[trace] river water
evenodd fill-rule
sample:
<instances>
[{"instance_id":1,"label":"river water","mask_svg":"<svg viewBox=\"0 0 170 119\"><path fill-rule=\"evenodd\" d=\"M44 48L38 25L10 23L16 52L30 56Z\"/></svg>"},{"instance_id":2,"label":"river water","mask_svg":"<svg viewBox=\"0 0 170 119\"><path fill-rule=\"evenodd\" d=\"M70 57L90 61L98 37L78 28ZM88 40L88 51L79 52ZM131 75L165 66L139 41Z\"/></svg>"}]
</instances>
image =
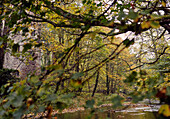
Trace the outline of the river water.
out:
<instances>
[{"instance_id":1,"label":"river water","mask_svg":"<svg viewBox=\"0 0 170 119\"><path fill-rule=\"evenodd\" d=\"M125 110L115 111L110 107L106 107L101 109L97 109L94 111L87 110L83 111L79 111L72 113L57 114L57 119L157 119L157 115L158 109L161 107L158 105L144 105L138 104L130 107Z\"/></svg>"}]
</instances>

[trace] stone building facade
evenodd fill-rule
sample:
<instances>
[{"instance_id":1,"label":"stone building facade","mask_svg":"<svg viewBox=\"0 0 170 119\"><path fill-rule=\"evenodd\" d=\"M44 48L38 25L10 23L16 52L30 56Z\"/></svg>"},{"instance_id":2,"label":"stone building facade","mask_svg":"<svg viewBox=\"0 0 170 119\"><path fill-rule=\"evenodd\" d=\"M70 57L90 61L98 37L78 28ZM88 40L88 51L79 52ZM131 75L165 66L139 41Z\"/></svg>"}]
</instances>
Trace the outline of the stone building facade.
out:
<instances>
[{"instance_id":1,"label":"stone building facade","mask_svg":"<svg viewBox=\"0 0 170 119\"><path fill-rule=\"evenodd\" d=\"M30 57L31 56L35 58L36 56L36 60L28 60L29 58L29 56L25 58L22 58L22 56L16 57L18 56L13 56L11 55L11 51L7 49L5 55L4 59L4 63L3 67L5 68L17 70L19 71L19 77L22 79L26 78L28 74L29 75L35 73L36 75L40 74L41 70L41 50L36 48L33 50L31 50L26 53L30 53ZM10 37L14 40L14 43L18 43L20 47L19 50L22 51L23 49L23 44L27 42L19 42L21 41L25 38L24 37L18 33L17 35L9 36ZM27 38L28 37L37 38L37 36L31 36L31 34L28 34Z\"/></svg>"}]
</instances>

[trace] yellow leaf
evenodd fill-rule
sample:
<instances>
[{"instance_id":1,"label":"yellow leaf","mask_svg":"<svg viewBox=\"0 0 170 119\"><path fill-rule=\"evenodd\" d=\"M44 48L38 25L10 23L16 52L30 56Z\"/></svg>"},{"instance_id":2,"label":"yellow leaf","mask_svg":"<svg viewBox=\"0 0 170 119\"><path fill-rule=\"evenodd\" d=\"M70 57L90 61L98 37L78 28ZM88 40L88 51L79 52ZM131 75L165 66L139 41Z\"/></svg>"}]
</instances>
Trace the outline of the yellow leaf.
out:
<instances>
[{"instance_id":1,"label":"yellow leaf","mask_svg":"<svg viewBox=\"0 0 170 119\"><path fill-rule=\"evenodd\" d=\"M79 80L71 80L70 84L71 82L71 86L75 87L73 88L77 88L81 87L81 81Z\"/></svg>"},{"instance_id":2,"label":"yellow leaf","mask_svg":"<svg viewBox=\"0 0 170 119\"><path fill-rule=\"evenodd\" d=\"M166 7L166 4L163 0L162 2L162 6L165 7Z\"/></svg>"},{"instance_id":3,"label":"yellow leaf","mask_svg":"<svg viewBox=\"0 0 170 119\"><path fill-rule=\"evenodd\" d=\"M0 44L0 48L3 48L4 47L3 43L1 46Z\"/></svg>"},{"instance_id":4,"label":"yellow leaf","mask_svg":"<svg viewBox=\"0 0 170 119\"><path fill-rule=\"evenodd\" d=\"M27 107L28 107L33 104L33 99L32 98L28 98L26 104L27 102Z\"/></svg>"},{"instance_id":5,"label":"yellow leaf","mask_svg":"<svg viewBox=\"0 0 170 119\"><path fill-rule=\"evenodd\" d=\"M158 113L161 114L162 114L167 117L170 117L170 108L168 104L165 104L161 106Z\"/></svg>"},{"instance_id":6,"label":"yellow leaf","mask_svg":"<svg viewBox=\"0 0 170 119\"><path fill-rule=\"evenodd\" d=\"M150 25L150 21L145 21L141 23L141 25L142 29L147 28L148 28L152 25Z\"/></svg>"}]
</instances>

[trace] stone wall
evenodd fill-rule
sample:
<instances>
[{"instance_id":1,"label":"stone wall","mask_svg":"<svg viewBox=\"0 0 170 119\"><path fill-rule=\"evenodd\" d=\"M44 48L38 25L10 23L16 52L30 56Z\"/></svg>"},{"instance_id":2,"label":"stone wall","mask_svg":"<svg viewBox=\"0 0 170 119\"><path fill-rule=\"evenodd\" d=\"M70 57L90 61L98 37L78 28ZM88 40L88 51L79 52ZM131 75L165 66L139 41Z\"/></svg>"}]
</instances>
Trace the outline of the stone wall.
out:
<instances>
[{"instance_id":1,"label":"stone wall","mask_svg":"<svg viewBox=\"0 0 170 119\"><path fill-rule=\"evenodd\" d=\"M19 77L22 79L24 79L27 75L35 73L36 75L40 74L41 60L41 54L39 49L36 49L29 51L30 55L33 55L33 57L37 57L36 60L32 61L31 60L27 60L28 57L24 59L20 55L19 57L15 56L15 57L11 55L11 51L9 50L7 50L7 53L6 51L4 61L4 65L3 67L5 68L18 70L19 72ZM9 37L14 40L14 43L19 43L20 47L20 51L22 51L24 42L20 43L20 41L24 39L24 37L18 34L18 35L13 36L9 36Z\"/></svg>"}]
</instances>

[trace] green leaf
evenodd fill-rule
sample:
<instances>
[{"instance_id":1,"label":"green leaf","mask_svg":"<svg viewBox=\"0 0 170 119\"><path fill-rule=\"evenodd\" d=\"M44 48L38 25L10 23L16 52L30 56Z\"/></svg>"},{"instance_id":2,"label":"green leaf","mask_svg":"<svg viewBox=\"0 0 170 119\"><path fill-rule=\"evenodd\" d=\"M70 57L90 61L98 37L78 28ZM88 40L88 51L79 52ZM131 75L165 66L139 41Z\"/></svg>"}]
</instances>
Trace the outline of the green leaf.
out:
<instances>
[{"instance_id":1,"label":"green leaf","mask_svg":"<svg viewBox=\"0 0 170 119\"><path fill-rule=\"evenodd\" d=\"M108 34L110 36L114 35L115 33L115 29L111 30Z\"/></svg>"},{"instance_id":2,"label":"green leaf","mask_svg":"<svg viewBox=\"0 0 170 119\"><path fill-rule=\"evenodd\" d=\"M36 44L35 47L38 47L42 46L42 43L38 43L40 44Z\"/></svg>"},{"instance_id":3,"label":"green leaf","mask_svg":"<svg viewBox=\"0 0 170 119\"><path fill-rule=\"evenodd\" d=\"M13 117L14 115L14 119L20 119L22 115L22 111L17 110L19 111L14 112Z\"/></svg>"},{"instance_id":4,"label":"green leaf","mask_svg":"<svg viewBox=\"0 0 170 119\"><path fill-rule=\"evenodd\" d=\"M51 4L51 2L47 0L44 1L44 2L47 6Z\"/></svg>"},{"instance_id":5,"label":"green leaf","mask_svg":"<svg viewBox=\"0 0 170 119\"><path fill-rule=\"evenodd\" d=\"M83 76L84 75L83 72L80 72L73 74L71 78L72 79L77 79Z\"/></svg>"},{"instance_id":6,"label":"green leaf","mask_svg":"<svg viewBox=\"0 0 170 119\"><path fill-rule=\"evenodd\" d=\"M144 2L146 0L137 0L140 2Z\"/></svg>"},{"instance_id":7,"label":"green leaf","mask_svg":"<svg viewBox=\"0 0 170 119\"><path fill-rule=\"evenodd\" d=\"M25 109L27 108L26 105L24 105L21 107L13 113L13 115L14 119L21 119L22 116Z\"/></svg>"},{"instance_id":8,"label":"green leaf","mask_svg":"<svg viewBox=\"0 0 170 119\"><path fill-rule=\"evenodd\" d=\"M57 9L55 11L58 15L62 15L60 11Z\"/></svg>"},{"instance_id":9,"label":"green leaf","mask_svg":"<svg viewBox=\"0 0 170 119\"><path fill-rule=\"evenodd\" d=\"M124 45L126 45L131 41L129 39L125 39L123 42Z\"/></svg>"},{"instance_id":10,"label":"green leaf","mask_svg":"<svg viewBox=\"0 0 170 119\"><path fill-rule=\"evenodd\" d=\"M18 51L19 51L19 47L20 47L18 43L17 43L13 45L12 48L12 52L15 53Z\"/></svg>"},{"instance_id":11,"label":"green leaf","mask_svg":"<svg viewBox=\"0 0 170 119\"><path fill-rule=\"evenodd\" d=\"M86 2L86 0L83 0L82 3L85 4Z\"/></svg>"},{"instance_id":12,"label":"green leaf","mask_svg":"<svg viewBox=\"0 0 170 119\"><path fill-rule=\"evenodd\" d=\"M125 47L129 47L129 46L134 44L134 37L132 40L126 39L123 41L123 44L127 46Z\"/></svg>"},{"instance_id":13,"label":"green leaf","mask_svg":"<svg viewBox=\"0 0 170 119\"><path fill-rule=\"evenodd\" d=\"M57 69L56 73L57 72L58 73L58 77L62 76L64 72L64 69Z\"/></svg>"},{"instance_id":14,"label":"green leaf","mask_svg":"<svg viewBox=\"0 0 170 119\"><path fill-rule=\"evenodd\" d=\"M142 15L146 15L150 13L150 10L144 10L140 12Z\"/></svg>"},{"instance_id":15,"label":"green leaf","mask_svg":"<svg viewBox=\"0 0 170 119\"><path fill-rule=\"evenodd\" d=\"M58 73L59 73L62 67L60 66L62 65L57 64L55 65L51 65L48 67L46 68L49 70L54 69L58 69L59 70ZM57 71L56 70L56 72L57 72Z\"/></svg>"},{"instance_id":16,"label":"green leaf","mask_svg":"<svg viewBox=\"0 0 170 119\"><path fill-rule=\"evenodd\" d=\"M140 94L136 95L132 95L132 99L134 100L131 100L135 103L136 103L143 100L143 99L146 97Z\"/></svg>"},{"instance_id":17,"label":"green leaf","mask_svg":"<svg viewBox=\"0 0 170 119\"><path fill-rule=\"evenodd\" d=\"M6 98L10 101L12 101L17 95L15 91L14 93L11 94Z\"/></svg>"},{"instance_id":18,"label":"green leaf","mask_svg":"<svg viewBox=\"0 0 170 119\"><path fill-rule=\"evenodd\" d=\"M0 115L4 115L6 111L2 110L0 111Z\"/></svg>"},{"instance_id":19,"label":"green leaf","mask_svg":"<svg viewBox=\"0 0 170 119\"><path fill-rule=\"evenodd\" d=\"M13 101L12 99L12 104L14 107L18 107L22 105L24 99L22 95L18 95L20 96L16 96L14 99Z\"/></svg>"},{"instance_id":20,"label":"green leaf","mask_svg":"<svg viewBox=\"0 0 170 119\"><path fill-rule=\"evenodd\" d=\"M11 104L11 102L10 101L6 102L3 106L4 109L10 108L9 107Z\"/></svg>"},{"instance_id":21,"label":"green leaf","mask_svg":"<svg viewBox=\"0 0 170 119\"><path fill-rule=\"evenodd\" d=\"M140 70L140 75L147 75L147 72L144 70Z\"/></svg>"},{"instance_id":22,"label":"green leaf","mask_svg":"<svg viewBox=\"0 0 170 119\"><path fill-rule=\"evenodd\" d=\"M21 27L22 31L25 32L29 32L28 28L26 27Z\"/></svg>"},{"instance_id":23,"label":"green leaf","mask_svg":"<svg viewBox=\"0 0 170 119\"><path fill-rule=\"evenodd\" d=\"M63 99L68 99L74 97L76 95L73 93L68 93L70 94L66 94L61 97Z\"/></svg>"},{"instance_id":24,"label":"green leaf","mask_svg":"<svg viewBox=\"0 0 170 119\"><path fill-rule=\"evenodd\" d=\"M50 94L48 95L47 96L46 101L55 101L56 100L58 96L55 94Z\"/></svg>"},{"instance_id":25,"label":"green leaf","mask_svg":"<svg viewBox=\"0 0 170 119\"><path fill-rule=\"evenodd\" d=\"M23 53L24 53L28 50L31 49L32 45L31 43L28 43L23 46L24 48L22 52Z\"/></svg>"},{"instance_id":26,"label":"green leaf","mask_svg":"<svg viewBox=\"0 0 170 119\"><path fill-rule=\"evenodd\" d=\"M137 79L137 73L138 72L134 71L126 78L125 82L130 82L137 81L138 77Z\"/></svg>"},{"instance_id":27,"label":"green leaf","mask_svg":"<svg viewBox=\"0 0 170 119\"><path fill-rule=\"evenodd\" d=\"M122 106L121 101L121 100L125 99L120 96L116 94L114 94L113 96L112 94L111 102L112 100L113 108L116 108Z\"/></svg>"},{"instance_id":28,"label":"green leaf","mask_svg":"<svg viewBox=\"0 0 170 119\"><path fill-rule=\"evenodd\" d=\"M101 1L98 5L97 3L97 7L102 6L102 2Z\"/></svg>"},{"instance_id":29,"label":"green leaf","mask_svg":"<svg viewBox=\"0 0 170 119\"><path fill-rule=\"evenodd\" d=\"M154 13L155 14L151 14L150 18L151 16L151 19L157 19L162 18L162 16Z\"/></svg>"},{"instance_id":30,"label":"green leaf","mask_svg":"<svg viewBox=\"0 0 170 119\"><path fill-rule=\"evenodd\" d=\"M128 17L131 19L136 19L138 16L138 14L139 13L135 12L131 9L129 12Z\"/></svg>"},{"instance_id":31,"label":"green leaf","mask_svg":"<svg viewBox=\"0 0 170 119\"><path fill-rule=\"evenodd\" d=\"M45 106L42 105L41 104L38 108L37 112L40 113L40 112L44 112L45 110Z\"/></svg>"},{"instance_id":32,"label":"green leaf","mask_svg":"<svg viewBox=\"0 0 170 119\"><path fill-rule=\"evenodd\" d=\"M88 108L93 108L94 104L95 104L95 100L93 99L91 100L87 100L86 103L85 107Z\"/></svg>"},{"instance_id":33,"label":"green leaf","mask_svg":"<svg viewBox=\"0 0 170 119\"><path fill-rule=\"evenodd\" d=\"M105 103L102 101L101 101L97 103L97 106L99 106Z\"/></svg>"},{"instance_id":34,"label":"green leaf","mask_svg":"<svg viewBox=\"0 0 170 119\"><path fill-rule=\"evenodd\" d=\"M87 2L87 4L91 4L92 2L93 1L89 0Z\"/></svg>"},{"instance_id":35,"label":"green leaf","mask_svg":"<svg viewBox=\"0 0 170 119\"><path fill-rule=\"evenodd\" d=\"M158 21L152 21L150 24L152 28L159 28L160 26Z\"/></svg>"},{"instance_id":36,"label":"green leaf","mask_svg":"<svg viewBox=\"0 0 170 119\"><path fill-rule=\"evenodd\" d=\"M1 36L0 38L0 47L3 43L3 39L4 40Z\"/></svg>"},{"instance_id":37,"label":"green leaf","mask_svg":"<svg viewBox=\"0 0 170 119\"><path fill-rule=\"evenodd\" d=\"M25 35L25 33L29 32L28 28L26 27L21 27L22 31L22 35Z\"/></svg>"},{"instance_id":38,"label":"green leaf","mask_svg":"<svg viewBox=\"0 0 170 119\"><path fill-rule=\"evenodd\" d=\"M170 86L166 87L166 95L169 96L170 96Z\"/></svg>"},{"instance_id":39,"label":"green leaf","mask_svg":"<svg viewBox=\"0 0 170 119\"><path fill-rule=\"evenodd\" d=\"M118 13L120 14L119 15L117 19L120 21L124 19L123 18L127 15L123 13L125 12L122 11Z\"/></svg>"},{"instance_id":40,"label":"green leaf","mask_svg":"<svg viewBox=\"0 0 170 119\"><path fill-rule=\"evenodd\" d=\"M35 83L39 82L39 76L35 75L37 76L31 76L30 81L30 82L35 84Z\"/></svg>"},{"instance_id":41,"label":"green leaf","mask_svg":"<svg viewBox=\"0 0 170 119\"><path fill-rule=\"evenodd\" d=\"M65 103L58 101L56 104L56 108L61 110L65 109L68 105Z\"/></svg>"}]
</instances>

